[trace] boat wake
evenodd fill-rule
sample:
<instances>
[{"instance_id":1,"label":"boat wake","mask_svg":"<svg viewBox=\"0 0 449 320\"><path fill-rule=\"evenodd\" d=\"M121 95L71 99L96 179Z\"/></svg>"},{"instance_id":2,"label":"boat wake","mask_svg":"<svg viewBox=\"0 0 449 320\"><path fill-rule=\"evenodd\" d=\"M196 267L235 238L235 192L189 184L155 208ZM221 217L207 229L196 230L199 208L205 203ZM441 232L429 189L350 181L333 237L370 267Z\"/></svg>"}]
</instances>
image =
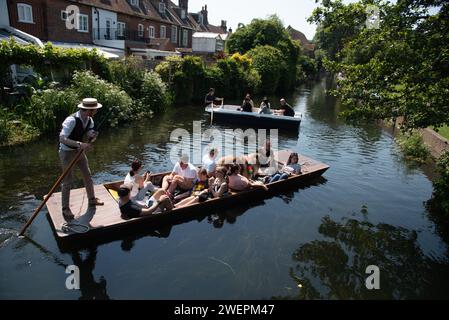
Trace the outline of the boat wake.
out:
<instances>
[{"instance_id":1,"label":"boat wake","mask_svg":"<svg viewBox=\"0 0 449 320\"><path fill-rule=\"evenodd\" d=\"M14 237L17 235L17 231L15 230L3 228L0 228L0 248L1 248L5 247L8 242Z\"/></svg>"}]
</instances>

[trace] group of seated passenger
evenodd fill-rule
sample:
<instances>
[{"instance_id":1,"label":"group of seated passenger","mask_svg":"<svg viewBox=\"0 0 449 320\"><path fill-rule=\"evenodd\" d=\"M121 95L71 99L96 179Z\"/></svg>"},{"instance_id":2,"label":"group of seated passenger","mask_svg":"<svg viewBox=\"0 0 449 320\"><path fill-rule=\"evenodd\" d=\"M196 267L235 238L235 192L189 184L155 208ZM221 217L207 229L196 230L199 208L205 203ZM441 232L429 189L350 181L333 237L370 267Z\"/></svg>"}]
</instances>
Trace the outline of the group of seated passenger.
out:
<instances>
[{"instance_id":1,"label":"group of seated passenger","mask_svg":"<svg viewBox=\"0 0 449 320\"><path fill-rule=\"evenodd\" d=\"M258 114L270 114L288 116L295 117L295 112L292 107L288 104L284 98L280 99L280 109L272 109L268 97L265 96L260 104ZM254 112L254 103L249 92L245 97L239 110L243 112Z\"/></svg>"},{"instance_id":2,"label":"group of seated passenger","mask_svg":"<svg viewBox=\"0 0 449 320\"><path fill-rule=\"evenodd\" d=\"M203 158L203 167L198 170L194 165L190 163L188 155L182 155L170 174L163 177L161 187L156 187L152 182L152 174L148 172L141 176L142 163L137 160L133 161L131 169L117 192L119 197L119 206L123 218L128 219L172 210L174 208L179 208L226 196L231 192L239 192L257 188L268 190L267 184L286 179L290 176L301 174L301 168L298 162L299 158L297 153L291 153L288 160L280 170L275 170L274 174L269 174L264 171L274 159L271 143L267 141L263 148L259 149L257 153L239 157L226 157L216 160L217 150L212 148ZM259 176L266 177L258 181Z\"/></svg>"}]
</instances>

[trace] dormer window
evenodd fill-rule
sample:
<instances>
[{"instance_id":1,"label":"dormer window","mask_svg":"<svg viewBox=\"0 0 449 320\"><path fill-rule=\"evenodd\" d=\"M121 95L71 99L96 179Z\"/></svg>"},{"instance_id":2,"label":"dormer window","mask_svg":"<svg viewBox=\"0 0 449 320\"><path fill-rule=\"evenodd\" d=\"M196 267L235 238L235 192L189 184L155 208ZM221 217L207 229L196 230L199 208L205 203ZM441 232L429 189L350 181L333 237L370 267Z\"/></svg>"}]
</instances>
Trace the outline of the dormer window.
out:
<instances>
[{"instance_id":1,"label":"dormer window","mask_svg":"<svg viewBox=\"0 0 449 320\"><path fill-rule=\"evenodd\" d=\"M159 11L161 14L165 14L166 7L164 2L160 2L159 5Z\"/></svg>"},{"instance_id":2,"label":"dormer window","mask_svg":"<svg viewBox=\"0 0 449 320\"><path fill-rule=\"evenodd\" d=\"M130 4L133 6L138 7L139 5L139 0L130 0Z\"/></svg>"},{"instance_id":3,"label":"dormer window","mask_svg":"<svg viewBox=\"0 0 449 320\"><path fill-rule=\"evenodd\" d=\"M186 19L186 10L185 9L181 9L181 17L182 19Z\"/></svg>"},{"instance_id":4,"label":"dormer window","mask_svg":"<svg viewBox=\"0 0 449 320\"><path fill-rule=\"evenodd\" d=\"M198 16L198 20L199 24L203 25L204 21L204 18L202 14L200 13Z\"/></svg>"}]
</instances>

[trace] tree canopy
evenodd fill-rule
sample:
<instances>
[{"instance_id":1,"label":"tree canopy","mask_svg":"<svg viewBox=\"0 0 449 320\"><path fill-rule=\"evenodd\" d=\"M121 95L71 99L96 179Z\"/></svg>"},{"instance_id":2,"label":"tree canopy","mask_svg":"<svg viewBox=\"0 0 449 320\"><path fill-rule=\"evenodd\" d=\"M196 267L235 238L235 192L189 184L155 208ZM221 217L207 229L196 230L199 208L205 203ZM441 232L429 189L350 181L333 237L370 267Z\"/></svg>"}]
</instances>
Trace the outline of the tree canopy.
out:
<instances>
[{"instance_id":1,"label":"tree canopy","mask_svg":"<svg viewBox=\"0 0 449 320\"><path fill-rule=\"evenodd\" d=\"M317 46L325 52L324 64L327 69L336 73L341 72L337 94L348 109L344 115L353 118L366 118L385 119L397 114L405 117L406 128L449 125L449 3L442 0L398 0L394 3L378 1L360 1L346 6L339 0L322 0L319 8L315 10L310 20L319 24L316 38ZM379 9L379 28L367 28L365 24L368 15L366 10L368 5L376 5Z\"/></svg>"},{"instance_id":2,"label":"tree canopy","mask_svg":"<svg viewBox=\"0 0 449 320\"><path fill-rule=\"evenodd\" d=\"M264 93L271 93L276 90L280 91L292 88L296 83L298 59L301 54L301 50L299 42L292 40L281 21L275 14L267 19L255 19L248 25L239 27L229 38L227 42L227 49L231 54L236 52L243 54L250 52L252 57L258 61L255 66L259 73L261 73L262 80L270 78L270 85L265 85ZM268 69L273 67L273 62L276 58L278 66L274 66L273 73L280 73L280 75L268 76ZM268 56L267 65L263 65L263 58L258 59L257 56ZM275 83L275 88L271 85Z\"/></svg>"}]
</instances>

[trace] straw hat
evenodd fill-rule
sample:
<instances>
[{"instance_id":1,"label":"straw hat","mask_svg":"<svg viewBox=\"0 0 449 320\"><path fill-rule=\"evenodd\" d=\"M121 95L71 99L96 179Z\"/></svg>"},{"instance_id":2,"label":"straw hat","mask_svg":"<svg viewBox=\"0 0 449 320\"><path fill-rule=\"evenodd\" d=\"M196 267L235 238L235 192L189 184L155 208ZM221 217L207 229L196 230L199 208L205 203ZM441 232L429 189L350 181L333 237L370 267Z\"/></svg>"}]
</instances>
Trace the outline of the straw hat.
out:
<instances>
[{"instance_id":1,"label":"straw hat","mask_svg":"<svg viewBox=\"0 0 449 320\"><path fill-rule=\"evenodd\" d=\"M86 98L81 101L83 102L78 105L78 108L82 109L91 110L98 109L102 107L102 104L98 103L97 99L93 98Z\"/></svg>"}]
</instances>

